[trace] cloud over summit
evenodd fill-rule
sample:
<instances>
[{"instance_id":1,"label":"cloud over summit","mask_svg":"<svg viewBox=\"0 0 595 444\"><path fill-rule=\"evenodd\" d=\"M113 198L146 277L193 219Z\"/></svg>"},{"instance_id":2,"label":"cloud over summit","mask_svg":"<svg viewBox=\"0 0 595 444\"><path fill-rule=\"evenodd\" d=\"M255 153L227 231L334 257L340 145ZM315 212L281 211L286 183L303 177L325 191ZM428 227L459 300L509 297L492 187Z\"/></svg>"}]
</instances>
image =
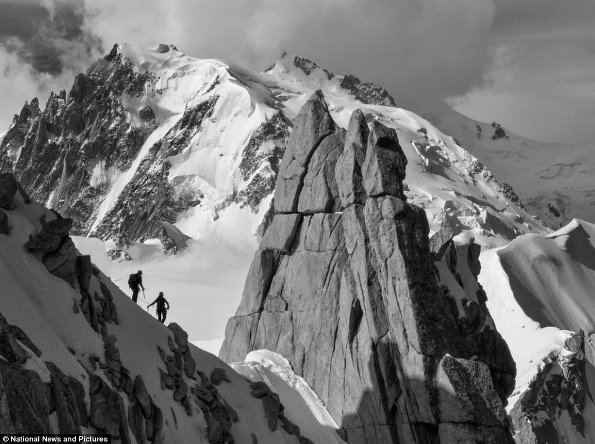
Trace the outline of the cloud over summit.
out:
<instances>
[{"instance_id":1,"label":"cloud over summit","mask_svg":"<svg viewBox=\"0 0 595 444\"><path fill-rule=\"evenodd\" d=\"M49 91L69 87L76 72L83 71L116 42L147 46L156 43L171 43L190 56L226 59L260 71L277 59L283 51L301 55L338 74L348 73L383 86L394 96L399 106L416 110L420 104L446 97L463 97L457 103L470 113L489 121L497 120L528 136L543 135L545 139L555 136L590 138L590 125L574 116L572 132L562 123L538 124L549 116L540 111L563 104L562 116L578 104L581 116L595 114L595 99L575 96L595 83L594 61L595 27L595 3L590 0L525 0L383 0L216 0L0 0L0 89L5 105L0 112L3 127L12 113L18 111L25 97L40 95L43 102ZM519 116L519 101L525 111ZM518 125L518 118L524 118L523 126Z\"/></svg>"}]
</instances>

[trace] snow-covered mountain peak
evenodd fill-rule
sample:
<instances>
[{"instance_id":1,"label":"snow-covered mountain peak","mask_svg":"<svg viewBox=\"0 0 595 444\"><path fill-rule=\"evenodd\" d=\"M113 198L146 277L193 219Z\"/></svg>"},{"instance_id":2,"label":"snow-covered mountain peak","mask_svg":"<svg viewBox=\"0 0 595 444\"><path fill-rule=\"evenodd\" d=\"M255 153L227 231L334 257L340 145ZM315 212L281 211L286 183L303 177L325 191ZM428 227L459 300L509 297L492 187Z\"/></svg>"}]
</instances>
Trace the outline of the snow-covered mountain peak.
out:
<instances>
[{"instance_id":1,"label":"snow-covered mountain peak","mask_svg":"<svg viewBox=\"0 0 595 444\"><path fill-rule=\"evenodd\" d=\"M293 54L284 53L280 59L265 71L266 75L284 83L294 83L312 90L320 89L327 94L340 96L347 95L351 101L357 101L363 104L390 106L396 106L394 98L382 87L372 83L364 82L351 74L337 75L320 66L312 60Z\"/></svg>"},{"instance_id":2,"label":"snow-covered mountain peak","mask_svg":"<svg viewBox=\"0 0 595 444\"><path fill-rule=\"evenodd\" d=\"M278 166L295 117L311 94L320 89L336 124L345 129L354 110L361 109L369 123L375 119L396 130L409 161L405 183L409 200L425 209L434 232L447 220L459 231L475 229L477 241L487 245L502 245L523 231L544 229L519 207L515 192L495 181L492 173L456 142L416 114L395 107L393 98L382 88L347 75L333 75L306 58L286 54L271 69L259 74L230 62L189 57L168 45L157 45L149 49L117 44L109 54L77 77L71 93L53 97L44 111L28 112L9 131L2 144L1 169L15 169L36 198L74 218L77 233L115 240L122 245L149 238L158 238L167 245L172 235L163 227L174 227L193 239L221 239L226 243L255 246L254 236L270 206ZM48 144L63 150L58 158L48 159L42 155ZM140 224L139 216L149 222Z\"/></svg>"}]
</instances>

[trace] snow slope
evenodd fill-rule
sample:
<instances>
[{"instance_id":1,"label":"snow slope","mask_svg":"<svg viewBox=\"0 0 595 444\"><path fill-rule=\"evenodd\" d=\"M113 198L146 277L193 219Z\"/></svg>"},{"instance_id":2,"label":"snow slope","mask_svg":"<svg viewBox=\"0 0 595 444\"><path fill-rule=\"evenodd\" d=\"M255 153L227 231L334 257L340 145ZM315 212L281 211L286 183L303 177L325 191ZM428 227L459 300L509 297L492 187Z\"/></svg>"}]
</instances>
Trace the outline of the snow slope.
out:
<instances>
[{"instance_id":1,"label":"snow slope","mask_svg":"<svg viewBox=\"0 0 595 444\"><path fill-rule=\"evenodd\" d=\"M106 246L100 239L92 238L74 237L75 244L80 251L99 259L96 264L109 275L115 284L130 297L130 291L127 284L129 275L139 270L143 270L143 279L147 294L139 296L139 304L143 309L156 298L162 290L171 307L167 320L178 323L188 331L191 341L214 341L208 351L218 354L217 343L221 344L227 319L235 312L241 294L251 258L250 254L228 250L224 247L215 243L192 240L188 249L176 256L162 255L159 244L136 244L127 251L135 260L120 262L112 261L106 254ZM154 305L151 309L151 314L155 316Z\"/></svg>"},{"instance_id":2,"label":"snow slope","mask_svg":"<svg viewBox=\"0 0 595 444\"><path fill-rule=\"evenodd\" d=\"M595 347L593 343L595 306L595 225L575 218L570 224L547 236L530 234L519 237L506 247L487 251L481 254L482 269L479 279L488 296L487 304L498 330L508 344L517 366L518 372L515 391L509 400L509 410L513 409L517 401L529 387L533 379L551 363L552 352L563 365L569 352L565 344L566 340L581 329L585 334L584 349L585 357L584 374L585 382L576 387L586 389L585 408L580 412L585 421L584 435L578 432L563 408L559 417L553 418L558 435L573 443L595 443L595 425L592 420L595 408L592 389L595 385Z\"/></svg>"},{"instance_id":3,"label":"snow slope","mask_svg":"<svg viewBox=\"0 0 595 444\"><path fill-rule=\"evenodd\" d=\"M19 197L15 209L7 212L11 235L0 234L0 311L9 323L20 327L42 352L40 359L30 352L24 367L38 372L43 381L49 382L49 372L44 362L53 362L62 372L73 377L83 385L86 395L85 401L89 409L89 371L108 381L101 370L93 367L89 360L94 354L102 362L106 362L103 337L92 329L80 310L73 311L73 304L80 305L81 295L77 288L49 273L38 257L22 248L29 237L40 229L39 217L44 216L47 222L55 218L54 214L39 204L27 204ZM102 292L100 281L104 283L111 293L117 310L118 322L107 324L107 334L115 337L122 365L128 369L133 378L140 374L152 400L162 411L164 420L163 427L164 443L207 443L207 424L200 410L192 404L193 413L190 417L180 403L175 401L171 391L162 387L159 370L168 371L158 352L158 347L167 351L171 350L172 332L124 295L106 276L99 272L91 281L90 293ZM217 387L220 394L239 415L239 421L232 426L231 433L235 443L253 444L252 434L257 437L259 443L280 444L297 444L296 438L287 434L279 427L272 433L268 427L261 400L252 396L248 382L218 358L190 344L190 353L197 364L197 369L209 375L216 366L225 370L230 382L224 382ZM302 433L307 436L307 430L302 428ZM194 382L187 379L189 386Z\"/></svg>"}]
</instances>

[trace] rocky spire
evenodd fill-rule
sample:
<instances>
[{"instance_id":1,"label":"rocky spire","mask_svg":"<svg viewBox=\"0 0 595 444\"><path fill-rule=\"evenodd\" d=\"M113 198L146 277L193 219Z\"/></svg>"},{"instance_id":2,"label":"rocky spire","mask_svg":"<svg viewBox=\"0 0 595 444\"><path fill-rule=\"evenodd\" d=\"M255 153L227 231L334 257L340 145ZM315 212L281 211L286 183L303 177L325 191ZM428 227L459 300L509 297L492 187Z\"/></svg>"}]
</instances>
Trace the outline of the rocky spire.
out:
<instances>
[{"instance_id":1,"label":"rocky spire","mask_svg":"<svg viewBox=\"0 0 595 444\"><path fill-rule=\"evenodd\" d=\"M250 350L268 349L284 355L323 400L349 443L485 442L494 443L512 442L503 403L510 392L510 377L514 382L514 365L504 341L492 328L484 299L481 304L483 316L465 323L468 314L448 291L448 283L456 282L456 264L438 279L440 259L446 261L444 243L453 241L446 235L435 254L430 251L429 230L424 210L407 203L403 194L406 160L395 131L373 119L370 130L361 111L353 113L347 133L335 126L321 92L316 92L301 110L284 156L275 191L275 214L252 263L238 312L228 323L221 356L226 362L241 361Z\"/></svg>"}]
</instances>

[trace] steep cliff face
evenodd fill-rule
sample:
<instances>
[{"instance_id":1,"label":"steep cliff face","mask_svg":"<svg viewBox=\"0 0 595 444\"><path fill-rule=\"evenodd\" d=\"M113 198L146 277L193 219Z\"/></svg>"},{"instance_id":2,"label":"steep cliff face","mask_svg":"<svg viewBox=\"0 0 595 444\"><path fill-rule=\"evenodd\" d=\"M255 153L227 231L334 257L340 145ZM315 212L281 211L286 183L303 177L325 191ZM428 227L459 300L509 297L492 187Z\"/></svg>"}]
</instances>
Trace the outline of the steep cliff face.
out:
<instances>
[{"instance_id":1,"label":"steep cliff face","mask_svg":"<svg viewBox=\"0 0 595 444\"><path fill-rule=\"evenodd\" d=\"M316 92L306 103L298 115L281 164L274 195L274 215L252 263L241 303L235 316L229 321L220 357L229 362L241 360L252 350L269 349L283 355L324 401L348 443L482 442L503 443L512 441L503 404L514 386L515 367L506 344L495 330L485 306L485 296L475 278L478 272L478 247L469 240L457 248L447 227L430 240L425 211L406 201L403 182L407 163L396 132L371 116L355 110L346 131L337 127L321 92Z\"/></svg>"}]
</instances>

